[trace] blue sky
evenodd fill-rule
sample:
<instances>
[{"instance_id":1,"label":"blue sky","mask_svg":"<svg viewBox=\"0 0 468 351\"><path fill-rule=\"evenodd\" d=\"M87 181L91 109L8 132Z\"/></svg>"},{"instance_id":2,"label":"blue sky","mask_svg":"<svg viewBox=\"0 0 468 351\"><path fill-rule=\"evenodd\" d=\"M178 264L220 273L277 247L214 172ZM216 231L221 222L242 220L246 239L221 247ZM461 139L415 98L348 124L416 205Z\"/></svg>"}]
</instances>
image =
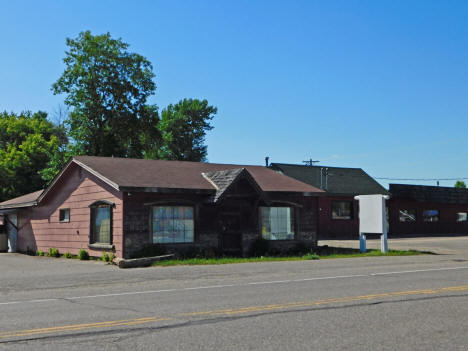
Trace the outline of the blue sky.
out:
<instances>
[{"instance_id":1,"label":"blue sky","mask_svg":"<svg viewBox=\"0 0 468 351\"><path fill-rule=\"evenodd\" d=\"M94 35L108 32L130 44L130 50L140 53L152 62L156 76L157 92L149 101L163 107L185 97L204 98L219 108L213 130L207 136L209 162L263 164L266 155L274 162L298 163L309 158L320 160L322 165L364 168L372 176L400 178L443 178L468 177L466 132L468 124L468 3L464 1L213 1L12 1L0 0L0 110L19 112L23 110L46 110L51 116L65 97L52 95L50 86L62 73L66 37L76 37L80 31L91 30ZM432 182L411 181L407 183L436 184ZM442 181L440 185L453 185L454 181Z\"/></svg>"}]
</instances>

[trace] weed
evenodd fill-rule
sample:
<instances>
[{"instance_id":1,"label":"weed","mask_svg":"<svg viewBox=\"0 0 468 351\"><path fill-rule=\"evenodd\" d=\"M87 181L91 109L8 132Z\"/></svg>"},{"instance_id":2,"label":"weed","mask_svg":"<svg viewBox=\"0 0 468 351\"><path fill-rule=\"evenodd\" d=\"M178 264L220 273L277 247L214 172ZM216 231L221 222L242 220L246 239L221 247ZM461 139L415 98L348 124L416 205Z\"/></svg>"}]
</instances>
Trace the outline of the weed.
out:
<instances>
[{"instance_id":1,"label":"weed","mask_svg":"<svg viewBox=\"0 0 468 351\"><path fill-rule=\"evenodd\" d=\"M84 249L80 249L78 253L78 258L81 260L89 260L89 256L88 252Z\"/></svg>"},{"instance_id":2,"label":"weed","mask_svg":"<svg viewBox=\"0 0 468 351\"><path fill-rule=\"evenodd\" d=\"M53 257L60 257L60 254L58 249L56 248L49 248L48 256Z\"/></svg>"}]
</instances>

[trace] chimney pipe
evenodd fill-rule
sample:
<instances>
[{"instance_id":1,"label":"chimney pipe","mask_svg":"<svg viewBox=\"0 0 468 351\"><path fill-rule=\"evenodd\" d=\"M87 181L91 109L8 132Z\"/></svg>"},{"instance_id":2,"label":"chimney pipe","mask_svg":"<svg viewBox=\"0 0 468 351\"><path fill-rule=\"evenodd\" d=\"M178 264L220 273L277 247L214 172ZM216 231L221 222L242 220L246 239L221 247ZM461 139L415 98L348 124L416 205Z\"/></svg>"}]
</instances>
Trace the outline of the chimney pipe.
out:
<instances>
[{"instance_id":1,"label":"chimney pipe","mask_svg":"<svg viewBox=\"0 0 468 351\"><path fill-rule=\"evenodd\" d=\"M265 161L266 167L269 167L269 157L267 157L269 156L265 157Z\"/></svg>"}]
</instances>

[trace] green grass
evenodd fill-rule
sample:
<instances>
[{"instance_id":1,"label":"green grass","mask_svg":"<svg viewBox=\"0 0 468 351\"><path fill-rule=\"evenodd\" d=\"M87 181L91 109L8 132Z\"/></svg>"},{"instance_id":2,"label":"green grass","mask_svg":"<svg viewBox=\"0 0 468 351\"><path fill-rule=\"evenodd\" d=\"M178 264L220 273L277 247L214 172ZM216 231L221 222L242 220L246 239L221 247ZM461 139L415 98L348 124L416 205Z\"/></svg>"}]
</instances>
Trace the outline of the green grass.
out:
<instances>
[{"instance_id":1,"label":"green grass","mask_svg":"<svg viewBox=\"0 0 468 351\"><path fill-rule=\"evenodd\" d=\"M302 256L268 256L243 258L235 257L204 258L173 259L154 262L152 266L165 266L188 265L215 265L241 263L263 262L284 261L296 261L307 260L326 259L341 258L364 257L391 256L408 256L415 255L434 254L431 252L427 252L412 250L405 251L395 250L390 250L386 253L383 253L379 250L369 250L365 253L361 253L358 249L353 249L330 247L327 246L323 247L317 247L314 253L310 253Z\"/></svg>"}]
</instances>

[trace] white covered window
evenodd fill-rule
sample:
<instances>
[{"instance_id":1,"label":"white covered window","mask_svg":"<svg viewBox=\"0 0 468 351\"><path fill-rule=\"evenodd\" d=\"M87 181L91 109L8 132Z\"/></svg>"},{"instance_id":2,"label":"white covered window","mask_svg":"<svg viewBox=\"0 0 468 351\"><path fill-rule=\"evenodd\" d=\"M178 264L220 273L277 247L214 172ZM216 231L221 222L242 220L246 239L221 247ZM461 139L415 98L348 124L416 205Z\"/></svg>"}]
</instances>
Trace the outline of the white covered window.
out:
<instances>
[{"instance_id":1,"label":"white covered window","mask_svg":"<svg viewBox=\"0 0 468 351\"><path fill-rule=\"evenodd\" d=\"M294 239L294 209L291 207L260 207L260 220L262 237L267 240L290 240Z\"/></svg>"},{"instance_id":2,"label":"white covered window","mask_svg":"<svg viewBox=\"0 0 468 351\"><path fill-rule=\"evenodd\" d=\"M186 243L194 241L194 211L193 207L187 206L154 206L152 213L152 225L153 243Z\"/></svg>"},{"instance_id":3,"label":"white covered window","mask_svg":"<svg viewBox=\"0 0 468 351\"><path fill-rule=\"evenodd\" d=\"M107 204L99 204L91 207L91 243L102 244L112 244L112 207Z\"/></svg>"}]
</instances>

